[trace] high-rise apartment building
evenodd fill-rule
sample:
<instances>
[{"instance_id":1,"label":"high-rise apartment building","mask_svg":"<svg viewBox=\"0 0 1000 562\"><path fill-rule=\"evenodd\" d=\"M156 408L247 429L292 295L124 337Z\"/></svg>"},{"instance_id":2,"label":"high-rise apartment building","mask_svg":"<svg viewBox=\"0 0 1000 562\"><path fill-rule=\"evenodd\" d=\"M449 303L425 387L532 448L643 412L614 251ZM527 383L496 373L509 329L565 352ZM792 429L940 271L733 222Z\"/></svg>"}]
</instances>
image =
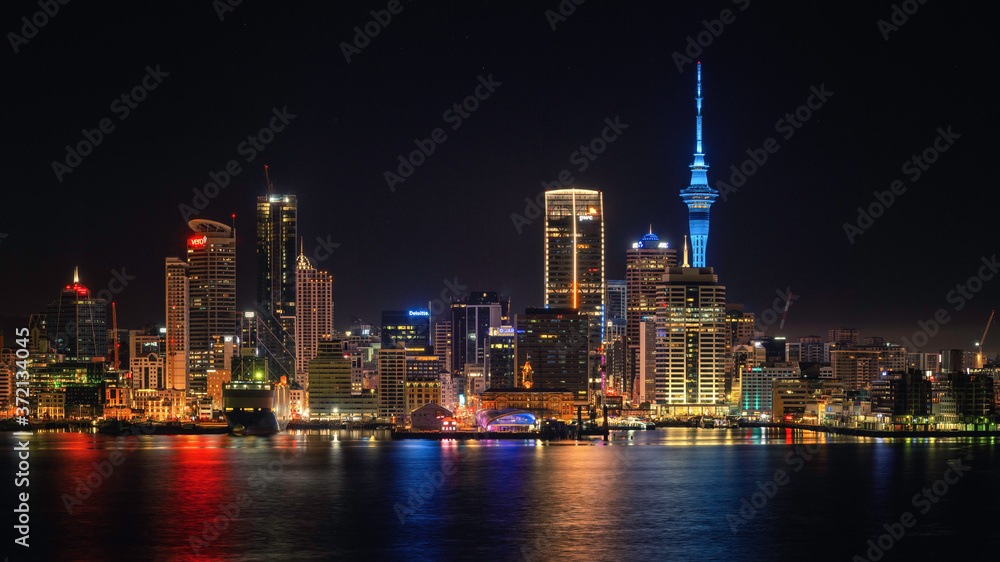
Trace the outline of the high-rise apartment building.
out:
<instances>
[{"instance_id":1,"label":"high-rise apartment building","mask_svg":"<svg viewBox=\"0 0 1000 562\"><path fill-rule=\"evenodd\" d=\"M640 378L651 382L653 375L652 371L643 375L640 371L640 365L644 364L640 354L641 339L641 323L648 319L652 326L655 318L657 285L661 284L666 268L676 266L676 251L650 231L628 249L626 255L626 332L625 337L627 372L623 392L637 400L646 394L645 390L636 387ZM650 361L646 365L653 365Z\"/></svg>"},{"instance_id":2,"label":"high-rise apartment building","mask_svg":"<svg viewBox=\"0 0 1000 562\"><path fill-rule=\"evenodd\" d=\"M275 195L268 176L269 193L258 197L256 221L257 287L257 313L263 324L259 344L261 351L269 357L273 375L286 376L292 381L295 373L295 341L293 335L296 310L296 260L297 224L297 200L295 195Z\"/></svg>"},{"instance_id":3,"label":"high-rise apartment building","mask_svg":"<svg viewBox=\"0 0 1000 562\"><path fill-rule=\"evenodd\" d=\"M849 328L841 327L839 328L830 329L828 333L827 342L832 344L849 345L860 345L860 341L859 330L854 328Z\"/></svg>"},{"instance_id":4,"label":"high-rise apartment building","mask_svg":"<svg viewBox=\"0 0 1000 562\"><path fill-rule=\"evenodd\" d=\"M230 226L212 220L196 219L189 222L189 227L196 233L187 239L187 254L189 291L188 323L189 327L188 352L190 362L188 395L205 395L207 391L207 369L211 367L214 359L211 346L214 336L237 335L236 306L236 244L235 233Z\"/></svg>"},{"instance_id":5,"label":"high-rise apartment building","mask_svg":"<svg viewBox=\"0 0 1000 562\"><path fill-rule=\"evenodd\" d=\"M380 349L377 354L378 376L378 417L390 419L405 416L405 388L406 366L406 350L401 347L388 349L384 348Z\"/></svg>"},{"instance_id":6,"label":"high-rise apartment building","mask_svg":"<svg viewBox=\"0 0 1000 562\"><path fill-rule=\"evenodd\" d=\"M299 254L296 264L296 313L294 321L294 331L296 340L295 379L304 389L308 387L308 364L316 355L320 339L332 338L334 329L334 305L332 297L333 280L329 273L315 269L304 253Z\"/></svg>"},{"instance_id":7,"label":"high-rise apartment building","mask_svg":"<svg viewBox=\"0 0 1000 562\"><path fill-rule=\"evenodd\" d=\"M711 268L672 267L667 269L657 294L656 375L656 401L670 413L685 415L713 411L709 406L725 400L724 377L726 354L725 287L718 284L718 279Z\"/></svg>"},{"instance_id":8,"label":"high-rise apartment building","mask_svg":"<svg viewBox=\"0 0 1000 562\"><path fill-rule=\"evenodd\" d=\"M442 368L448 372L452 372L452 343L453 339L452 332L452 324L450 320L435 321L433 325L432 346L435 354L441 363Z\"/></svg>"},{"instance_id":9,"label":"high-rise apartment building","mask_svg":"<svg viewBox=\"0 0 1000 562\"><path fill-rule=\"evenodd\" d=\"M166 329L164 349L166 388L186 390L187 386L189 365L188 348L189 333L188 312L189 287L188 274L188 265L185 261L175 257L167 257L165 263L165 282L166 292L165 307Z\"/></svg>"}]
</instances>

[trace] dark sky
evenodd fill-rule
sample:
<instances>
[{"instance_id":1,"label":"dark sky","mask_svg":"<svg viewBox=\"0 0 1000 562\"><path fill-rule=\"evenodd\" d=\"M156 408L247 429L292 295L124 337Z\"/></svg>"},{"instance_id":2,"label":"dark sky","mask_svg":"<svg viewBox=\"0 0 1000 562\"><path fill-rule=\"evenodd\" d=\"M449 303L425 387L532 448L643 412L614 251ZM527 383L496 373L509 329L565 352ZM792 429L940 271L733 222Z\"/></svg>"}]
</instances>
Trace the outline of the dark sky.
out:
<instances>
[{"instance_id":1,"label":"dark sky","mask_svg":"<svg viewBox=\"0 0 1000 562\"><path fill-rule=\"evenodd\" d=\"M736 191L713 206L708 258L732 300L760 313L788 286L798 296L788 314L786 336L819 333L838 325L859 327L863 335L910 336L942 307L950 319L926 349L973 346L1000 294L1000 280L987 280L959 311L948 295L996 251L994 218L997 36L993 6L928 1L885 39L877 21L891 18L894 3L634 2L585 2L552 29L544 11L560 9L557 2L408 2L348 64L341 48L386 2L244 2L221 18L208 2L69 3L17 49L4 46L5 120L4 212L0 224L0 317L20 317L43 310L80 265L81 281L96 292L121 271L135 278L116 296L122 328L163 321L163 258L182 254L188 230L178 208L232 159L242 170L198 216L227 222L237 213L240 308L254 300L253 208L265 188L263 164L269 164L276 190L299 195L299 230L311 255L319 238L340 244L320 266L334 274L337 328L346 329L352 315L377 323L381 309L416 307L440 295L446 281L511 295L515 311L542 303L542 223L537 220L517 231L511 218L566 168L579 186L604 192L608 279L624 279L624 251L649 228L677 247L687 230L687 214L677 192L689 184L694 132L694 66L679 69L672 56L728 8L736 15L697 57L703 61L705 149L713 187L772 136L780 148ZM382 175L439 126L448 138L392 193ZM842 226L899 178L907 189L852 245ZM107 117L115 128L59 182L51 165ZM616 117L629 127L582 173L569 157ZM296 117L250 163L237 147L284 107ZM490 75L499 85L455 131L442 114ZM915 182L900 167L933 144L939 127L961 135ZM147 65L169 73L127 116L111 102L142 83ZM809 100L811 86L833 92L790 137L777 121ZM17 33L39 8L32 1L4 2L4 31Z\"/></svg>"}]
</instances>

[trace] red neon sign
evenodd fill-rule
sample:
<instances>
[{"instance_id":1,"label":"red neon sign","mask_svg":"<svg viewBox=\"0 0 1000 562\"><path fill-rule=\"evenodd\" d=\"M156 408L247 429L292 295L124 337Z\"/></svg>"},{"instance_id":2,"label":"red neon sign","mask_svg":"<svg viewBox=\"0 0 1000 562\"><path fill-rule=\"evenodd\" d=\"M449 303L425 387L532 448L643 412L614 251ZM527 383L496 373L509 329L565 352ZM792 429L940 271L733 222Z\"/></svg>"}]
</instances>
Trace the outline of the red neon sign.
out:
<instances>
[{"instance_id":1,"label":"red neon sign","mask_svg":"<svg viewBox=\"0 0 1000 562\"><path fill-rule=\"evenodd\" d=\"M189 245L193 247L204 247L207 242L207 236L199 236L193 237L189 239Z\"/></svg>"}]
</instances>

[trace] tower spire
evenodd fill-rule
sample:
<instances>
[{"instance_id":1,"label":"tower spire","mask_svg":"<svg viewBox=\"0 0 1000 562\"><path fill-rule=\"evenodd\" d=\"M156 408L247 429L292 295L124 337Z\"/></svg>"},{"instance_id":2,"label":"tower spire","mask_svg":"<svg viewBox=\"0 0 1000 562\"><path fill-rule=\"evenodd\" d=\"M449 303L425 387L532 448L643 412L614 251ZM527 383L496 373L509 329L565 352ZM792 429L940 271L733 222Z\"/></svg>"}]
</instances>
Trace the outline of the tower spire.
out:
<instances>
[{"instance_id":1,"label":"tower spire","mask_svg":"<svg viewBox=\"0 0 1000 562\"><path fill-rule=\"evenodd\" d=\"M688 260L688 250L687 235L684 235L683 250L683 258L682 267L690 267Z\"/></svg>"},{"instance_id":2,"label":"tower spire","mask_svg":"<svg viewBox=\"0 0 1000 562\"><path fill-rule=\"evenodd\" d=\"M74 268L74 284L78 284L79 282L78 270L78 266L77 266L75 267Z\"/></svg>"},{"instance_id":3,"label":"tower spire","mask_svg":"<svg viewBox=\"0 0 1000 562\"><path fill-rule=\"evenodd\" d=\"M696 154L703 154L702 143L702 117L701 112L703 100L701 90L701 62L698 60L697 67L697 83L696 104L697 108L696 125Z\"/></svg>"},{"instance_id":4,"label":"tower spire","mask_svg":"<svg viewBox=\"0 0 1000 562\"><path fill-rule=\"evenodd\" d=\"M689 228L690 232L693 258L693 267L705 267L705 252L709 229L709 209L719 193L708 184L707 171L709 167L705 161L703 146L702 121L702 101L701 64L698 60L697 67L696 94L696 143L693 163L689 166L692 174L689 187L681 190L680 195L689 209Z\"/></svg>"}]
</instances>

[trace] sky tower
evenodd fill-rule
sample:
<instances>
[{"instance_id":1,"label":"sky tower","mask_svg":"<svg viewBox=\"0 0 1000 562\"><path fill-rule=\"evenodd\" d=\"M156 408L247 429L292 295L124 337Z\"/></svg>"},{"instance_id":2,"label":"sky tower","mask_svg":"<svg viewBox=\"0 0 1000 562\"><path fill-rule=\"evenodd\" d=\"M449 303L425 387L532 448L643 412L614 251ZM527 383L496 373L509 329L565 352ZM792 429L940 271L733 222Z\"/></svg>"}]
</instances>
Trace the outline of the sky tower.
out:
<instances>
[{"instance_id":1,"label":"sky tower","mask_svg":"<svg viewBox=\"0 0 1000 562\"><path fill-rule=\"evenodd\" d=\"M687 204L689 211L689 226L691 239L693 258L692 266L698 268L705 267L705 253L709 230L709 214L711 205L719 193L708 185L707 170L709 166L705 162L702 141L702 116L701 65L700 60L697 64L697 89L696 104L697 108L696 127L696 148L693 162L690 166L692 173L692 178L689 187L680 191L681 198Z\"/></svg>"}]
</instances>

